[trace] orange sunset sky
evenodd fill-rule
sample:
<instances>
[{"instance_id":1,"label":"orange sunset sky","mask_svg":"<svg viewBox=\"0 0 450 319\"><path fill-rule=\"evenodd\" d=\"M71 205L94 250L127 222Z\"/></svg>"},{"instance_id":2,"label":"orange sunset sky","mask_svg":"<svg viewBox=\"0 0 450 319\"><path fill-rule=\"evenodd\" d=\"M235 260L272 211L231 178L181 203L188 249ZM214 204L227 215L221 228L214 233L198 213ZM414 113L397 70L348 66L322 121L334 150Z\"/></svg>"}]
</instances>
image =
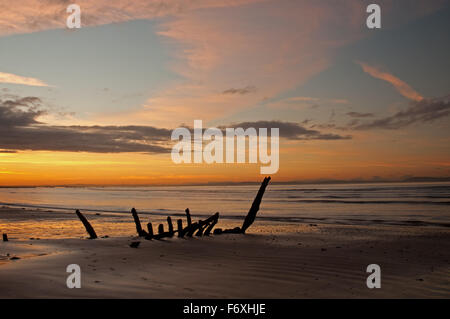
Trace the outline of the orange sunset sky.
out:
<instances>
[{"instance_id":1,"label":"orange sunset sky","mask_svg":"<svg viewBox=\"0 0 450 319\"><path fill-rule=\"evenodd\" d=\"M81 8L82 28L70 30L66 28L66 1L1 0L0 5L0 186L39 185L67 185L178 184L259 181L261 164L174 164L171 159L171 131L180 126L192 127L195 120L202 120L204 127L272 127L280 129L280 168L273 176L274 181L360 180L366 181L401 180L411 177L450 177L450 78L449 40L450 24L450 1L432 0L377 1L382 10L382 29L366 28L366 6L373 1L277 0L190 1L124 0L75 1Z\"/></svg>"}]
</instances>

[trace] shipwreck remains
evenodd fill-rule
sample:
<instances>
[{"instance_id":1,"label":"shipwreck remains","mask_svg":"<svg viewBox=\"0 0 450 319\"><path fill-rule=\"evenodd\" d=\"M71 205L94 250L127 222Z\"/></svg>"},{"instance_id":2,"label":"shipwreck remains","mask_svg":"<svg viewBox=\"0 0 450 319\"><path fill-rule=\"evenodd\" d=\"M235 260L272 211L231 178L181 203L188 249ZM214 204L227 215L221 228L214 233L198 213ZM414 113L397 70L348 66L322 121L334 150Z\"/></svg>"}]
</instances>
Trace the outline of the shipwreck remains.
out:
<instances>
[{"instance_id":1,"label":"shipwreck remains","mask_svg":"<svg viewBox=\"0 0 450 319\"><path fill-rule=\"evenodd\" d=\"M185 211L187 226L183 227L182 219L177 219L177 230L174 230L172 219L170 216L167 217L168 231L165 231L163 223L158 225L158 233L154 235L152 222L147 223L147 231L143 230L141 224L138 214L135 208L132 208L131 213L136 227L136 231L139 237L143 237L147 240L159 240L172 237L177 234L179 238L190 237L197 236L195 237L209 236L212 231L214 235L227 234L244 234L253 223L259 210L262 199L266 189L271 179L270 177L265 177L253 202L243 222L242 226L229 229L214 228L217 224L219 220L219 212L218 212L204 220L200 220L197 222L192 222L192 218L188 207ZM77 215L83 224L86 230L89 235L89 239L95 239L97 236L94 229L87 219L83 216L79 210L75 210ZM137 248L138 244L134 247Z\"/></svg>"}]
</instances>

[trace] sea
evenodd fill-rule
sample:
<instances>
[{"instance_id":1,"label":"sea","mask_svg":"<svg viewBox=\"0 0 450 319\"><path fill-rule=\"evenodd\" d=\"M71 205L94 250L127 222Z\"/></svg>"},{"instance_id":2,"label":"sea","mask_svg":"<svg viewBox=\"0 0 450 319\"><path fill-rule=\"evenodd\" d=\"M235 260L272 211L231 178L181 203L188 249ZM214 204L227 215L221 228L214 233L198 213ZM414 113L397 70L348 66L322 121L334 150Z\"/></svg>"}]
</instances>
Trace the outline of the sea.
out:
<instances>
[{"instance_id":1,"label":"sea","mask_svg":"<svg viewBox=\"0 0 450 319\"><path fill-rule=\"evenodd\" d=\"M269 184L265 193L257 220L289 223L300 223L367 224L416 225L450 227L450 183L374 183L364 184ZM72 212L76 209L86 212L97 213L108 213L129 216L131 208L136 208L141 215L165 217L170 216L183 216L186 208L190 209L192 215L201 218L209 216L216 212L220 213L221 219L240 220L245 217L259 188L257 184L247 185L185 186L107 187L54 187L0 188L0 206L31 208L44 210Z\"/></svg>"}]
</instances>

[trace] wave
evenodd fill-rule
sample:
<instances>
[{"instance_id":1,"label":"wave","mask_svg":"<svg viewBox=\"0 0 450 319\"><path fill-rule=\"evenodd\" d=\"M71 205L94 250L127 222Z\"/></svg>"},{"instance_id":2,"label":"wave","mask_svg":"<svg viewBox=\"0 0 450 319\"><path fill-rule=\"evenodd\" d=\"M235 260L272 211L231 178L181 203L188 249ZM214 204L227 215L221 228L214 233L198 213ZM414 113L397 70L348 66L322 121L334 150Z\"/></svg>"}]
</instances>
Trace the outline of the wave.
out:
<instances>
[{"instance_id":1,"label":"wave","mask_svg":"<svg viewBox=\"0 0 450 319\"><path fill-rule=\"evenodd\" d=\"M341 217L323 217L301 216L270 216L258 215L258 220L270 222L276 222L302 224L320 223L324 224L343 225L389 225L412 226L425 226L446 227L450 227L450 223L434 221L429 221L418 219L379 219L367 218ZM64 208L52 206L6 203L0 202L0 205L7 206L32 208L33 209L50 209L74 212L75 208ZM162 209L157 211L139 211L140 215L160 216L185 217L185 213L171 211ZM124 216L131 213L121 210L89 209L83 209L83 211L88 212L117 213ZM226 220L243 221L246 215L220 215L220 219ZM195 218L204 219L210 216L212 214L198 213L195 214Z\"/></svg>"},{"instance_id":2,"label":"wave","mask_svg":"<svg viewBox=\"0 0 450 319\"><path fill-rule=\"evenodd\" d=\"M415 190L422 192L423 191L430 190L434 191L439 190L444 190L450 193L450 186L446 185L431 185L429 186L398 186L392 187L394 186L384 187L372 187L350 188L297 188L277 189L271 190L274 192L347 192L351 191L356 192L367 192L380 191L384 191Z\"/></svg>"}]
</instances>

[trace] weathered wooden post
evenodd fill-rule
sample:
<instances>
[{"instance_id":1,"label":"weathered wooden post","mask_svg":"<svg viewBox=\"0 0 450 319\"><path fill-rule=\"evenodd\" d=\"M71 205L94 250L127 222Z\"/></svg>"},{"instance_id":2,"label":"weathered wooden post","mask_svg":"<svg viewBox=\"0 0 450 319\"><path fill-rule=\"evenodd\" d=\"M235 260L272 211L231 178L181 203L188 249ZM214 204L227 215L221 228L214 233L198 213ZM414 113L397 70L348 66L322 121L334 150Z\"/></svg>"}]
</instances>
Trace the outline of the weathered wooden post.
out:
<instances>
[{"instance_id":1,"label":"weathered wooden post","mask_svg":"<svg viewBox=\"0 0 450 319\"><path fill-rule=\"evenodd\" d=\"M164 225L163 224L159 224L158 230L158 234L160 235L164 233Z\"/></svg>"},{"instance_id":2,"label":"weathered wooden post","mask_svg":"<svg viewBox=\"0 0 450 319\"><path fill-rule=\"evenodd\" d=\"M96 233L94 229L89 222L83 215L79 210L76 210L76 214L83 224L87 232L90 236L89 240L90 239L96 239L97 237Z\"/></svg>"},{"instance_id":3,"label":"weathered wooden post","mask_svg":"<svg viewBox=\"0 0 450 319\"><path fill-rule=\"evenodd\" d=\"M147 222L147 226L148 234L146 237L146 239L152 239L154 236L152 224L150 221L148 224Z\"/></svg>"},{"instance_id":4,"label":"weathered wooden post","mask_svg":"<svg viewBox=\"0 0 450 319\"><path fill-rule=\"evenodd\" d=\"M173 238L174 232L174 230L171 218L169 215L167 218L168 228L168 232L171 238L172 236Z\"/></svg>"},{"instance_id":5,"label":"weathered wooden post","mask_svg":"<svg viewBox=\"0 0 450 319\"><path fill-rule=\"evenodd\" d=\"M182 221L183 220L179 219L177 221L178 236L179 238L183 238L184 236L184 232L183 228Z\"/></svg>"},{"instance_id":6,"label":"weathered wooden post","mask_svg":"<svg viewBox=\"0 0 450 319\"><path fill-rule=\"evenodd\" d=\"M270 177L266 177L263 181L258 192L246 217L241 228L242 233L246 233L245 232L251 225L254 221L256 217L256 215L259 210L261 201L264 194L266 188L271 179Z\"/></svg>"},{"instance_id":7,"label":"weathered wooden post","mask_svg":"<svg viewBox=\"0 0 450 319\"><path fill-rule=\"evenodd\" d=\"M188 207L185 211L187 220L187 227L189 227L193 224L192 223L190 212Z\"/></svg>"},{"instance_id":8,"label":"weathered wooden post","mask_svg":"<svg viewBox=\"0 0 450 319\"><path fill-rule=\"evenodd\" d=\"M147 233L142 229L139 217L135 208L132 208L131 212L135 223L136 225L136 229L139 237L143 237L147 236Z\"/></svg>"}]
</instances>

